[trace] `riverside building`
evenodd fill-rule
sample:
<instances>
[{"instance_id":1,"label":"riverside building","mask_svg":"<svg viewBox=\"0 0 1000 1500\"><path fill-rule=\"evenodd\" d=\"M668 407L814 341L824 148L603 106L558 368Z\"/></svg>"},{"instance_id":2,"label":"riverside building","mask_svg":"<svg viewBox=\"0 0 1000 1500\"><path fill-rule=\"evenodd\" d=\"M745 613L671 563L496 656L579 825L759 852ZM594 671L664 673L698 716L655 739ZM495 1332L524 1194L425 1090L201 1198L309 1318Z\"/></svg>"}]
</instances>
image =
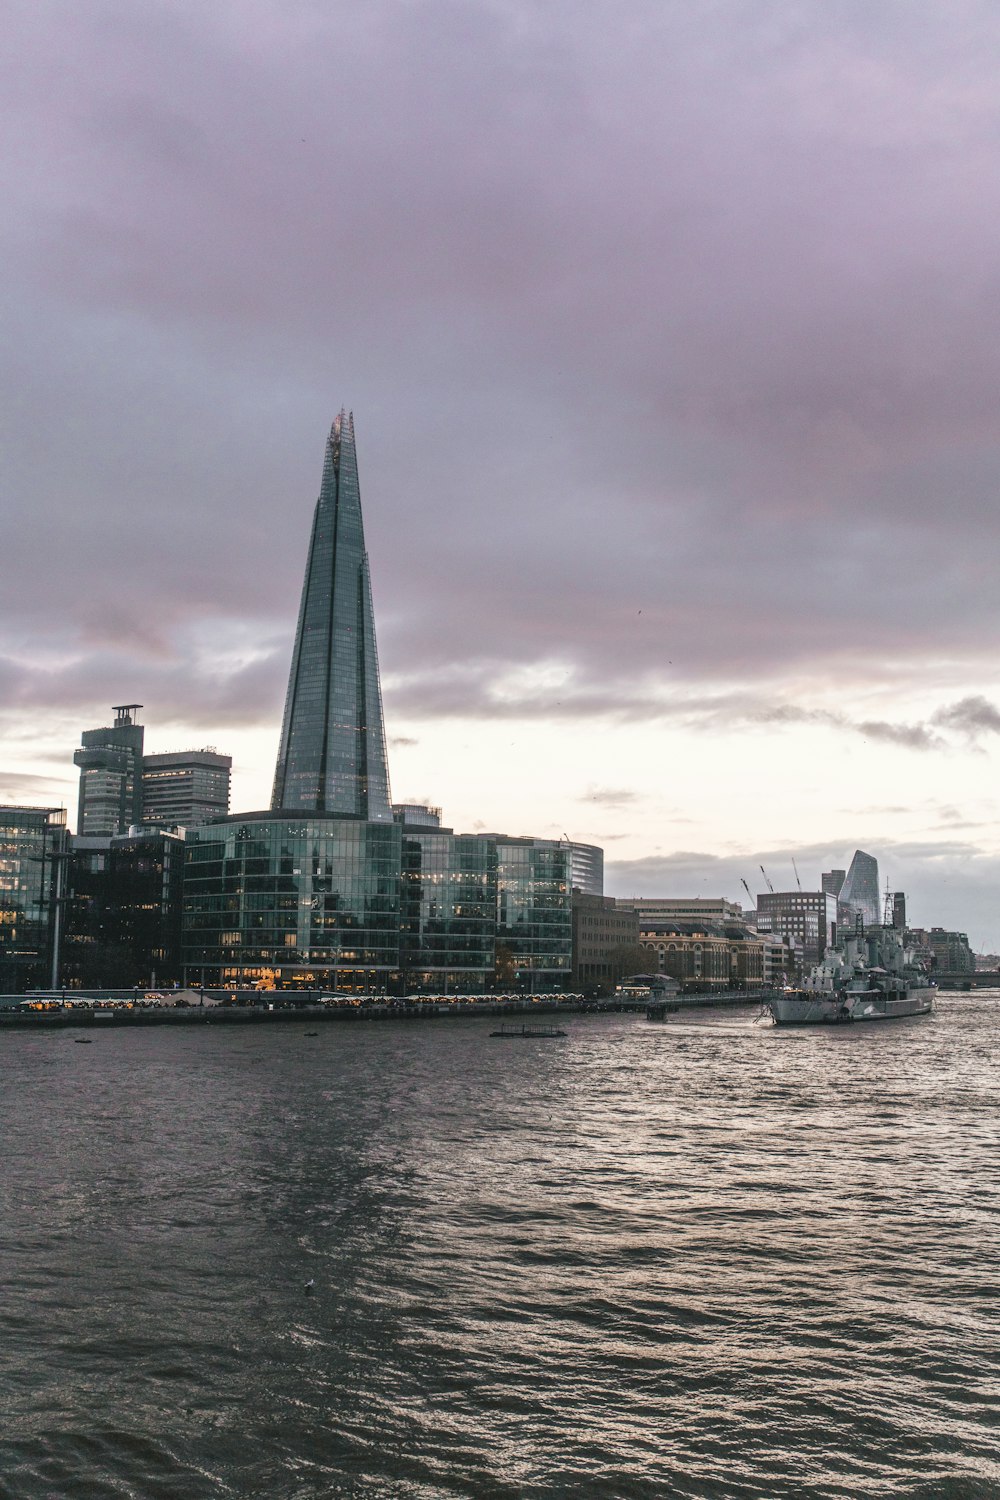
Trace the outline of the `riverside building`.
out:
<instances>
[{"instance_id":1,"label":"riverside building","mask_svg":"<svg viewBox=\"0 0 1000 1500\"><path fill-rule=\"evenodd\" d=\"M639 946L639 919L636 910L610 897L588 893L574 887L572 899L573 933L573 988L588 993L609 993L619 979L641 971L648 961Z\"/></svg>"},{"instance_id":2,"label":"riverside building","mask_svg":"<svg viewBox=\"0 0 1000 1500\"><path fill-rule=\"evenodd\" d=\"M760 933L779 936L801 953L801 964L808 969L819 963L830 947L836 946L838 927L838 899L831 891L760 892L757 897L757 928Z\"/></svg>"},{"instance_id":3,"label":"riverside building","mask_svg":"<svg viewBox=\"0 0 1000 1500\"><path fill-rule=\"evenodd\" d=\"M50 977L51 947L55 929L55 913L59 908L62 857L66 838L66 812L61 809L14 805L0 807L0 993L13 994L48 985Z\"/></svg>"},{"instance_id":4,"label":"riverside building","mask_svg":"<svg viewBox=\"0 0 1000 1500\"><path fill-rule=\"evenodd\" d=\"M196 826L214 817L225 816L229 810L232 758L209 748L143 755L142 763L142 820L143 824L170 827Z\"/></svg>"},{"instance_id":5,"label":"riverside building","mask_svg":"<svg viewBox=\"0 0 1000 1500\"><path fill-rule=\"evenodd\" d=\"M441 827L438 810L391 802L369 568L364 539L353 417L341 412L330 431L308 552L270 810L213 818L186 833L183 934L185 980L188 984L317 988L359 994L416 990L478 993L496 986L540 991L566 988L571 974L571 870L574 847L569 842L492 834L462 835ZM599 878L593 846L578 846L591 884Z\"/></svg>"},{"instance_id":6,"label":"riverside building","mask_svg":"<svg viewBox=\"0 0 1000 1500\"><path fill-rule=\"evenodd\" d=\"M112 725L82 732L82 746L74 754L74 762L80 769L77 834L107 836L125 832L129 827L140 823L142 815L142 772L144 729L136 717L142 704L127 704L112 707L115 717Z\"/></svg>"}]
</instances>

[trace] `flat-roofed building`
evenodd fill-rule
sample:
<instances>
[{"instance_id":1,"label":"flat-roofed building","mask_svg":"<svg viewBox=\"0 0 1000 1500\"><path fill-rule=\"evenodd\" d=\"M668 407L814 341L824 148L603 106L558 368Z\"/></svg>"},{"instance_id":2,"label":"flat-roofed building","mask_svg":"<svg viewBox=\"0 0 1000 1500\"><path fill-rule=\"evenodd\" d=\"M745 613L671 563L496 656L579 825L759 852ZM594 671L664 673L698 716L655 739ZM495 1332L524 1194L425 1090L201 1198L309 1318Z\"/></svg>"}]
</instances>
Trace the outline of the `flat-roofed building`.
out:
<instances>
[{"instance_id":1,"label":"flat-roofed building","mask_svg":"<svg viewBox=\"0 0 1000 1500\"><path fill-rule=\"evenodd\" d=\"M669 918L682 921L744 922L744 912L740 905L724 898L694 897L637 897L617 898L618 906L636 911L641 921Z\"/></svg>"},{"instance_id":2,"label":"flat-roofed building","mask_svg":"<svg viewBox=\"0 0 1000 1500\"><path fill-rule=\"evenodd\" d=\"M782 936L801 950L803 965L809 969L821 960L828 949L836 944L838 899L831 891L760 892L757 898L757 931Z\"/></svg>"},{"instance_id":3,"label":"flat-roofed building","mask_svg":"<svg viewBox=\"0 0 1000 1500\"><path fill-rule=\"evenodd\" d=\"M144 755L142 761L142 822L167 828L196 826L227 814L229 810L232 759L208 747L201 749Z\"/></svg>"},{"instance_id":4,"label":"flat-roofed building","mask_svg":"<svg viewBox=\"0 0 1000 1500\"><path fill-rule=\"evenodd\" d=\"M574 888L572 895L573 964L572 984L575 990L608 992L617 981L629 974L639 972L644 962L639 944L639 917L632 908L622 906L614 898L589 894Z\"/></svg>"},{"instance_id":5,"label":"flat-roofed building","mask_svg":"<svg viewBox=\"0 0 1000 1500\"><path fill-rule=\"evenodd\" d=\"M60 882L59 865L66 839L66 812L61 809L14 805L0 806L0 993L18 994L48 985L54 919L57 908L57 888Z\"/></svg>"},{"instance_id":6,"label":"flat-roofed building","mask_svg":"<svg viewBox=\"0 0 1000 1500\"><path fill-rule=\"evenodd\" d=\"M121 836L70 836L65 885L63 939L61 946L60 985L71 988L129 988L172 984L181 978L181 900L184 854L184 837L161 829L136 826Z\"/></svg>"}]
</instances>

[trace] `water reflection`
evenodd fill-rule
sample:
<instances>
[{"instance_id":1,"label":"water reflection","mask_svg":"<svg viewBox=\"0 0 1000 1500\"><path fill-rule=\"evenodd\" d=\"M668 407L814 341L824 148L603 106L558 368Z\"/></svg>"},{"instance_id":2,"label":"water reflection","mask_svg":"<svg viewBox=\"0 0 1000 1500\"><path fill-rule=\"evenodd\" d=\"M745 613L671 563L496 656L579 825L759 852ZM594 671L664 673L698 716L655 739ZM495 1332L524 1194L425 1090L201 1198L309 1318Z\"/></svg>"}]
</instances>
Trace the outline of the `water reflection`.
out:
<instances>
[{"instance_id":1,"label":"water reflection","mask_svg":"<svg viewBox=\"0 0 1000 1500\"><path fill-rule=\"evenodd\" d=\"M9 1294L0 1311L0 1377L11 1394L0 1495L699 1495L987 1494L1000 1491L990 1414L1000 1393L995 1331L997 996L946 997L933 1020L788 1038L731 1017L657 1028L627 1017L575 1022L565 1043L497 1047L483 1022L321 1028L116 1033L78 1050L64 1035L5 1037L5 1158L2 1192Z\"/></svg>"}]
</instances>

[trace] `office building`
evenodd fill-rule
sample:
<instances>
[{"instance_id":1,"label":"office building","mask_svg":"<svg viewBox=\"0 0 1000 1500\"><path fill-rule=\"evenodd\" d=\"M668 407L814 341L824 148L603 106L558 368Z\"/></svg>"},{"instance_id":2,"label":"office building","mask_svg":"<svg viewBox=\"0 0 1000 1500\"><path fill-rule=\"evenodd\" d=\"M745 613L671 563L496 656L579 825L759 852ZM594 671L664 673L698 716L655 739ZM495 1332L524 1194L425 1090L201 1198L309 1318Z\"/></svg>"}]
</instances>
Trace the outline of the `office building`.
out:
<instances>
[{"instance_id":1,"label":"office building","mask_svg":"<svg viewBox=\"0 0 1000 1500\"><path fill-rule=\"evenodd\" d=\"M80 769L77 834L107 836L124 832L131 826L140 824L142 815L142 770L144 730L136 718L140 703L113 706L114 719L112 725L82 732L82 746L74 754L74 762Z\"/></svg>"},{"instance_id":2,"label":"office building","mask_svg":"<svg viewBox=\"0 0 1000 1500\"><path fill-rule=\"evenodd\" d=\"M161 829L139 827L117 836L71 835L66 866L63 931L60 950L59 985L65 988L155 988L181 980L181 900L184 858L184 837Z\"/></svg>"},{"instance_id":3,"label":"office building","mask_svg":"<svg viewBox=\"0 0 1000 1500\"><path fill-rule=\"evenodd\" d=\"M931 954L933 971L965 974L975 972L976 960L966 933L947 930L937 927L922 932L923 944Z\"/></svg>"},{"instance_id":4,"label":"office building","mask_svg":"<svg viewBox=\"0 0 1000 1500\"><path fill-rule=\"evenodd\" d=\"M567 988L572 974L572 947L571 850L566 841L493 835L497 851L497 901L496 934L499 986L523 989L533 993Z\"/></svg>"},{"instance_id":5,"label":"office building","mask_svg":"<svg viewBox=\"0 0 1000 1500\"><path fill-rule=\"evenodd\" d=\"M51 981L51 951L61 906L62 860L66 835L65 810L30 806L1 806L0 811L0 994L20 994L30 989L47 987Z\"/></svg>"},{"instance_id":6,"label":"office building","mask_svg":"<svg viewBox=\"0 0 1000 1500\"><path fill-rule=\"evenodd\" d=\"M845 881L846 873L844 869L835 869L821 874L821 891L839 896Z\"/></svg>"},{"instance_id":7,"label":"office building","mask_svg":"<svg viewBox=\"0 0 1000 1500\"><path fill-rule=\"evenodd\" d=\"M209 748L195 750L144 755L142 761L142 824L169 828L195 826L228 813L232 759Z\"/></svg>"},{"instance_id":8,"label":"office building","mask_svg":"<svg viewBox=\"0 0 1000 1500\"><path fill-rule=\"evenodd\" d=\"M187 832L184 908L185 968L189 982L243 985L259 982L371 992L399 987L402 831L391 810L368 560L365 550L353 420L342 411L330 430L310 540L293 651L270 811L216 819Z\"/></svg>"},{"instance_id":9,"label":"office building","mask_svg":"<svg viewBox=\"0 0 1000 1500\"><path fill-rule=\"evenodd\" d=\"M341 412L330 433L305 572L270 811L213 818L186 833L183 935L185 979L188 984L317 988L348 993L473 992L509 987L537 993L567 987L572 970L571 872L575 849L581 878L592 884L601 879L602 850L569 842L491 834L461 835L441 826L440 810L413 803L391 805L368 560L365 552L353 420Z\"/></svg>"},{"instance_id":10,"label":"office building","mask_svg":"<svg viewBox=\"0 0 1000 1500\"><path fill-rule=\"evenodd\" d=\"M604 886L604 852L601 847L569 840L571 859L571 888L586 895L597 897L603 896Z\"/></svg>"},{"instance_id":11,"label":"office building","mask_svg":"<svg viewBox=\"0 0 1000 1500\"><path fill-rule=\"evenodd\" d=\"M839 892L838 897L841 908L840 924L853 926L858 916L865 926L881 924L882 918L878 866L876 858L858 849L854 855L844 883Z\"/></svg>"},{"instance_id":12,"label":"office building","mask_svg":"<svg viewBox=\"0 0 1000 1500\"><path fill-rule=\"evenodd\" d=\"M644 951L639 946L639 919L635 910L621 904L611 897L583 892L577 888L572 892L572 947L573 961L572 986L575 991L607 994L623 978L643 971L647 963Z\"/></svg>"},{"instance_id":13,"label":"office building","mask_svg":"<svg viewBox=\"0 0 1000 1500\"><path fill-rule=\"evenodd\" d=\"M420 828L441 828L442 809L415 803L392 804L393 817L396 822L406 826L412 826Z\"/></svg>"},{"instance_id":14,"label":"office building","mask_svg":"<svg viewBox=\"0 0 1000 1500\"><path fill-rule=\"evenodd\" d=\"M825 891L805 892L797 890L790 892L761 892L757 898L757 928L759 932L777 935L801 951L804 968L809 969L820 961L828 949L836 945L838 929L838 901L834 894Z\"/></svg>"},{"instance_id":15,"label":"office building","mask_svg":"<svg viewBox=\"0 0 1000 1500\"><path fill-rule=\"evenodd\" d=\"M235 815L186 831L184 893L184 958L187 983L250 986L258 983L370 993L399 988L401 833L399 825L291 812L268 812Z\"/></svg>"},{"instance_id":16,"label":"office building","mask_svg":"<svg viewBox=\"0 0 1000 1500\"><path fill-rule=\"evenodd\" d=\"M497 874L498 861L496 841L481 835L458 835L444 828L407 822L402 826L400 924L402 987L406 993L482 993L494 987L496 954Z\"/></svg>"},{"instance_id":17,"label":"office building","mask_svg":"<svg viewBox=\"0 0 1000 1500\"><path fill-rule=\"evenodd\" d=\"M273 811L300 811L389 823L392 818L368 560L365 550L353 418L342 411L334 422L327 444L320 494L316 504L287 693L271 805Z\"/></svg>"},{"instance_id":18,"label":"office building","mask_svg":"<svg viewBox=\"0 0 1000 1500\"><path fill-rule=\"evenodd\" d=\"M708 921L718 923L734 923L738 925L744 921L744 913L741 906L724 898L698 898L631 897L617 899L617 906L635 911L642 923L664 919L671 919L683 921Z\"/></svg>"}]
</instances>

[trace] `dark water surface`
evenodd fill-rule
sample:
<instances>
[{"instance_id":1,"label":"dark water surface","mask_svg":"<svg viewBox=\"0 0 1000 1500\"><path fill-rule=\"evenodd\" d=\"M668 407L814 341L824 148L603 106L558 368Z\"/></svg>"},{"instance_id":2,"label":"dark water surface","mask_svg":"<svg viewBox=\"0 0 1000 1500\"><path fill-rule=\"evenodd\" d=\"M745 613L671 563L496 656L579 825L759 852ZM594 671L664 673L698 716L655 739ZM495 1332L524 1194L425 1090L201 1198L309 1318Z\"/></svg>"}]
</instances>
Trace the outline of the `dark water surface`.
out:
<instances>
[{"instance_id":1,"label":"dark water surface","mask_svg":"<svg viewBox=\"0 0 1000 1500\"><path fill-rule=\"evenodd\" d=\"M565 1042L490 1041L488 1020L320 1027L117 1030L78 1047L73 1032L5 1034L1 1054L0 1497L27 1497L562 1497L1000 1497L1000 1330L998 1090L1000 994L945 995L934 1018L833 1030L777 1032L752 1026L750 1012L704 1014L660 1027L630 1016L569 1020Z\"/></svg>"}]
</instances>

